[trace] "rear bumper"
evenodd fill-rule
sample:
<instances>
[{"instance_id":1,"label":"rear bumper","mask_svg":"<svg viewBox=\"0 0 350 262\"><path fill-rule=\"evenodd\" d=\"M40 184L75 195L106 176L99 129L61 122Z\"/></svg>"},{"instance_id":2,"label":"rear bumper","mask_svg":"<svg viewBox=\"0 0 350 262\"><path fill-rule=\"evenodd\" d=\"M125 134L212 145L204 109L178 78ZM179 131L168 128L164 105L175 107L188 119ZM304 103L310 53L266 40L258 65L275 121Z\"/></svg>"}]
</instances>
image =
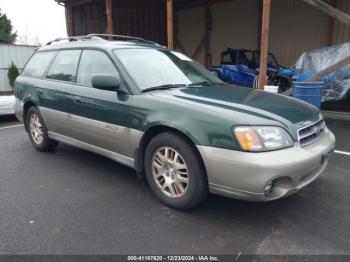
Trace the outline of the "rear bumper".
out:
<instances>
[{"instance_id":1,"label":"rear bumper","mask_svg":"<svg viewBox=\"0 0 350 262\"><path fill-rule=\"evenodd\" d=\"M13 98L13 100L9 97L0 97L0 115L13 115L15 112L15 101Z\"/></svg>"},{"instance_id":2,"label":"rear bumper","mask_svg":"<svg viewBox=\"0 0 350 262\"><path fill-rule=\"evenodd\" d=\"M335 143L335 136L327 129L323 136L318 141L311 145L302 148L297 145L292 148L277 151L262 153L250 153L223 149L203 146L198 146L207 170L210 191L215 194L251 201L269 201L288 196L298 191L306 186L319 177L326 167L328 162L325 156L334 149ZM265 187L272 180L274 184L271 192L267 197L265 194Z\"/></svg>"}]
</instances>

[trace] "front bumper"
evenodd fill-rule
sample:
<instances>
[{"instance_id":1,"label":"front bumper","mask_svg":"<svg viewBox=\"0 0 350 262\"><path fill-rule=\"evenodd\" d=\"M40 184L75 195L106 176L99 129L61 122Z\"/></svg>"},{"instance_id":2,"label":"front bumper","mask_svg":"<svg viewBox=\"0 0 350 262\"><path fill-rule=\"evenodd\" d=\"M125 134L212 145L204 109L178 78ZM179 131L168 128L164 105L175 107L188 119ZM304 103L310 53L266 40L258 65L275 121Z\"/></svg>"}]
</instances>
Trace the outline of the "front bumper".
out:
<instances>
[{"instance_id":1,"label":"front bumper","mask_svg":"<svg viewBox=\"0 0 350 262\"><path fill-rule=\"evenodd\" d=\"M205 164L209 182L210 193L251 201L269 201L288 196L302 189L313 181L323 172L327 165L328 161L327 157L329 153L333 151L335 144L335 138L331 131L327 129L323 136L313 144L306 147L301 147L297 145L291 148L271 152L259 153L250 153L203 146L197 146ZM270 195L265 195L265 187L271 180L274 184Z\"/></svg>"}]
</instances>

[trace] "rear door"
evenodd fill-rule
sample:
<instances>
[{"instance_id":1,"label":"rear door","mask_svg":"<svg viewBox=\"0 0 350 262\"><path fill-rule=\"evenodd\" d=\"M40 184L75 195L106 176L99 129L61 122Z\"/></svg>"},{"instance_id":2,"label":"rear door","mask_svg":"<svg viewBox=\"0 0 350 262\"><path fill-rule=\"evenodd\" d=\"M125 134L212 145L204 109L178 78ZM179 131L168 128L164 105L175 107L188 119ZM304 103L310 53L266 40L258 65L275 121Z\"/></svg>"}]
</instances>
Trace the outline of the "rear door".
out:
<instances>
[{"instance_id":1,"label":"rear door","mask_svg":"<svg viewBox=\"0 0 350 262\"><path fill-rule=\"evenodd\" d=\"M98 50L84 50L82 54L78 71L77 83L72 89L74 107L74 111L71 116L71 122L73 138L99 148L117 153L124 156L131 157L133 154L130 144L131 130L127 127L130 126L129 111L129 107L131 96L125 93L119 93L116 91L110 91L100 90L92 87L91 80L94 75L113 75L120 76L119 72L110 58L105 52Z\"/></svg>"},{"instance_id":2,"label":"rear door","mask_svg":"<svg viewBox=\"0 0 350 262\"><path fill-rule=\"evenodd\" d=\"M70 112L72 105L72 100L70 92L73 84L76 80L78 62L81 54L81 50L63 50L58 52L50 67L47 72L45 80L41 82L38 91L41 102L40 111L43 116L49 131L56 134L71 137L70 126Z\"/></svg>"}]
</instances>

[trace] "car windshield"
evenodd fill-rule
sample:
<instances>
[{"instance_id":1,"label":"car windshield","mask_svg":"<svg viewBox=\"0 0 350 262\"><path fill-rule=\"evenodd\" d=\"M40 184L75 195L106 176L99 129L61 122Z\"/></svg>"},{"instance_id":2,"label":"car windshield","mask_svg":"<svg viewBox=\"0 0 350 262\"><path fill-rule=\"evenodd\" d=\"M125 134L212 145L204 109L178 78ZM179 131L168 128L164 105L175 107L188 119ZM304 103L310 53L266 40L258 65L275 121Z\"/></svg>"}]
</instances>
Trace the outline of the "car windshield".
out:
<instances>
[{"instance_id":1,"label":"car windshield","mask_svg":"<svg viewBox=\"0 0 350 262\"><path fill-rule=\"evenodd\" d=\"M164 50L140 48L139 49L133 48L135 49L118 49L113 51L120 61L141 90L144 90L152 88L170 86L190 86L197 83L199 84L204 83L208 86L208 83L223 83L223 82L201 65L184 55L178 52L168 50Z\"/></svg>"}]
</instances>

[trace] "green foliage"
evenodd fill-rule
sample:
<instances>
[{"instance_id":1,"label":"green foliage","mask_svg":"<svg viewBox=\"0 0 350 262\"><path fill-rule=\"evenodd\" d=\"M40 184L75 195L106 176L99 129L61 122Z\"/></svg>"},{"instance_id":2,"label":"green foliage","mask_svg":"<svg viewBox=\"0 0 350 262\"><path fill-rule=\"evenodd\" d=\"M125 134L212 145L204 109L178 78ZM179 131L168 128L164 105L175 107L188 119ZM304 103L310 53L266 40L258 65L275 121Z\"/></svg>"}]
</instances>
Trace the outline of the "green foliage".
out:
<instances>
[{"instance_id":1,"label":"green foliage","mask_svg":"<svg viewBox=\"0 0 350 262\"><path fill-rule=\"evenodd\" d=\"M14 83L16 79L19 75L19 71L16 65L12 62L9 68L8 72L8 76L9 82L12 88L14 87Z\"/></svg>"},{"instance_id":2,"label":"green foliage","mask_svg":"<svg viewBox=\"0 0 350 262\"><path fill-rule=\"evenodd\" d=\"M2 14L0 8L0 42L4 42L11 43L15 42L15 41L17 37L17 33L15 32L11 32L13 31L13 27L10 19L8 18L7 18L6 14Z\"/></svg>"}]
</instances>

